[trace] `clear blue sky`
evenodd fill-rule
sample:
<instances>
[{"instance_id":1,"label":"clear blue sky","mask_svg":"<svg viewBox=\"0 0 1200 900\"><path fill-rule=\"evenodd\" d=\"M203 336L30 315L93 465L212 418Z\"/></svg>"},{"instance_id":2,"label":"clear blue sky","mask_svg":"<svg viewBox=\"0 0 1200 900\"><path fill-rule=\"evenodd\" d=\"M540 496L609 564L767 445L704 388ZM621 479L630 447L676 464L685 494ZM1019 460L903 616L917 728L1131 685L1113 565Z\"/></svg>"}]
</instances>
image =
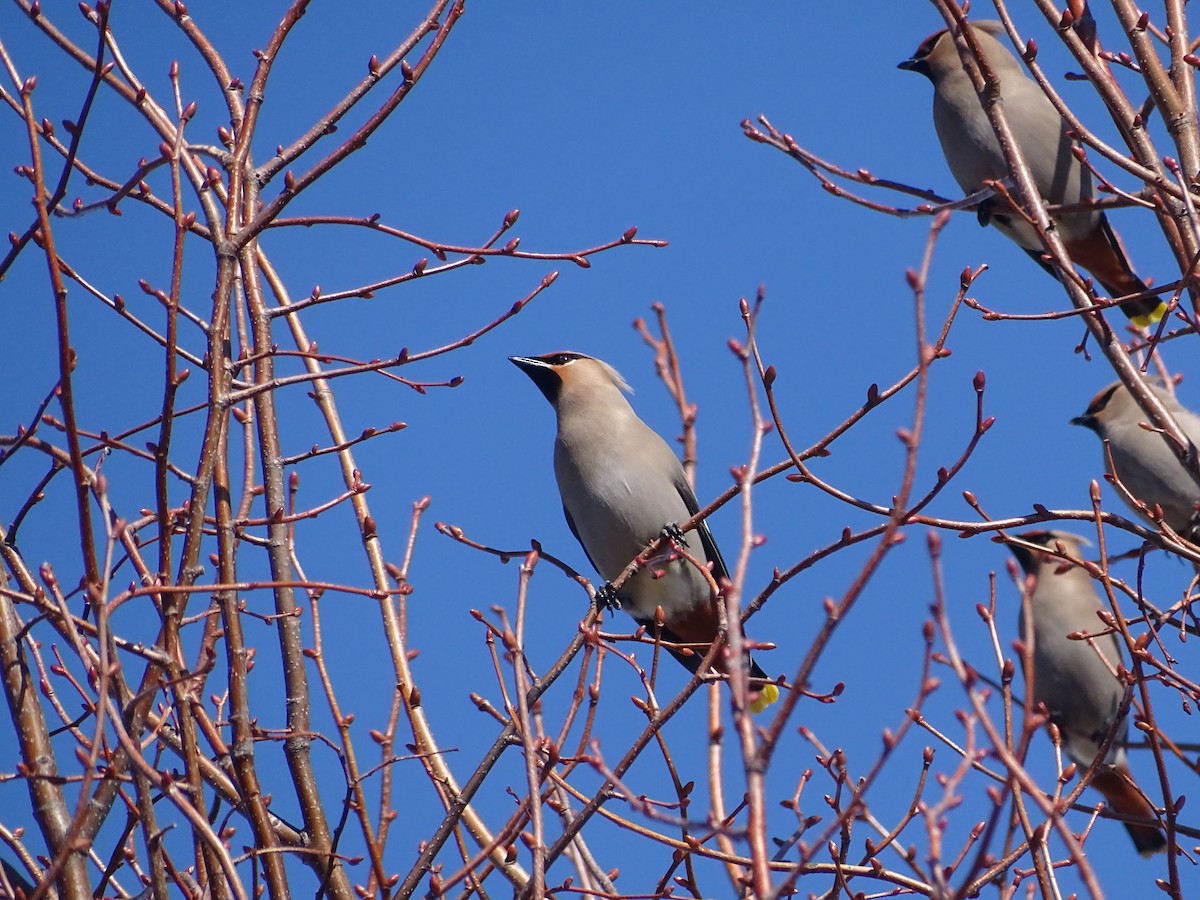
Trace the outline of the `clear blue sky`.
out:
<instances>
[{"instance_id":1,"label":"clear blue sky","mask_svg":"<svg viewBox=\"0 0 1200 900\"><path fill-rule=\"evenodd\" d=\"M929 222L880 216L830 196L791 159L742 137L739 121L761 113L825 159L956 195L930 123L930 84L895 68L940 21L929 5L876 3L870 14L811 4L563 4L472 3L424 81L368 145L289 212L381 216L385 223L449 244L481 243L515 207L522 250L565 251L611 241L632 225L667 248L626 247L595 257L589 271L567 263L505 260L306 312L304 323L323 351L365 360L438 346L494 318L556 268L562 277L519 316L466 350L401 373L433 382L464 375L462 386L422 396L377 376L343 380L336 386L349 433L403 419L409 428L357 449L388 556L399 562L412 501L431 496L413 564L410 628L423 700L459 777L470 774L495 730L466 697L470 690L498 700L481 629L467 610L515 603L516 571L437 535L434 520L457 524L482 543L519 550L532 538L586 572L588 562L565 526L550 466L553 412L506 356L569 348L604 357L630 380L639 413L670 440L680 423L630 322L665 303L699 421L701 503L723 491L750 448L743 376L725 342L744 337L737 302L767 286L759 336L793 440L806 447L860 406L870 385L893 383L915 362L914 304L903 274L920 263ZM1103 360L1074 353L1084 329L1074 322L992 323L964 309L933 375L918 492L957 458L973 430L975 372L987 372L987 412L998 420L968 466L931 509L935 516L975 518L960 494L969 489L995 518L1029 512L1032 504L1083 509L1102 462L1094 436L1066 424L1112 376ZM771 800L789 798L816 751L795 729L809 727L828 748L844 748L854 777L866 772L916 696L932 583L924 531L912 528L869 585L818 666L814 691L847 684L838 704L802 703L771 770ZM277 64L255 150L260 161L294 138L411 29L405 13L356 2L313 5ZM129 426L154 416L160 399L136 392L138 379L161 370L159 353L77 289L71 292L85 427ZM1063 307L1062 290L1012 245L962 213L943 234L929 282L928 320L938 328L965 266L992 266L971 293L987 306L1020 313ZM166 287L171 257L161 224L128 203L120 220L99 212L58 226L61 252L103 290L157 316L137 279ZM56 377L44 259L31 249L0 288L0 334L5 335L4 433L28 420ZM348 228L268 233L263 242L295 297L344 289L408 270L424 251ZM808 488L776 479L756 495L756 530L769 539L754 555L747 594L812 551L875 521ZM367 728L383 726L392 675L372 604L333 595L324 604L331 670L357 722L360 755L372 759ZM986 674L996 670L975 606L989 599L989 573L997 572L1002 649L1010 654L1019 603L1002 546L943 533L947 597L962 648ZM184 98L200 102L189 137L214 144L222 106L198 59L166 18L140 6L116 3L112 23L132 64L163 101L170 59L180 59ZM822 601L845 593L866 555L861 549L839 554L786 585L751 623L750 634L779 646L762 660L769 673L793 673L823 618ZM912 426L912 392L876 411L813 468L846 491L884 505L898 488L904 460L895 429ZM38 73L39 116L73 119L85 83L11 6L0 9L0 36L23 74ZM282 5L193 4L192 12L245 81ZM348 510L336 509L300 533L300 551L310 577L366 585L367 572ZM544 565L534 579L531 660L546 666L571 637L586 605L581 591ZM82 156L121 175L157 152L158 138L118 103L102 99ZM1139 860L1118 823L1099 822L1086 848L1110 897L1148 896L1166 864ZM394 826L388 861L399 870L432 826L433 798L415 763L400 764L407 813ZM935 741L914 731L889 763L869 802L889 826L912 799L922 747ZM625 698L640 691L634 677L612 666L596 735L615 758L642 725ZM603 865L621 865L624 891L650 890L662 868L630 855L627 838L600 825L592 840ZM1140 271L1169 281L1170 265L1150 219L1126 212L1113 216ZM683 768L703 780L707 707L700 696L666 730ZM64 584L77 580L53 514L31 516L21 546L30 564L59 559ZM292 416L282 438L289 454L327 440L301 386L281 395ZM1188 567L1157 554L1147 562L1146 591L1164 608L1187 586ZM956 741L965 739L953 712L966 706L962 689L942 670L943 684L925 714ZM212 289L212 259L198 243L187 259L187 305L203 312ZM23 231L31 214L24 180L0 179L4 231ZM39 468L0 469L0 520L9 523ZM336 491L332 457L302 468L302 500L315 505ZM969 777L949 829L958 838L981 817L984 780ZM509 807L502 783L525 789L517 753L481 801L497 822ZM275 634L250 627L259 646L258 689L278 691ZM148 468L112 483L128 514L152 501ZM28 155L19 120L0 116L5 172ZM1159 690L1156 714L1179 741L1193 734L1173 695ZM1045 25L1024 20L1056 78L1069 68ZM647 753L629 777L636 790L663 791L662 761ZM736 554L739 514L730 504L710 521L729 558ZM803 795L803 814L825 815L830 784L818 773ZM1052 745L1039 735L1029 765L1052 784ZM0 784L0 809L29 811L23 784ZM790 812L773 806L772 834L786 836L795 826ZM1062 82L1067 99L1094 114L1085 86ZM283 704L263 704L260 725L282 725ZM561 711L574 680L565 677L546 704ZM952 773L960 760L938 745L935 770ZM667 698L685 673L672 666L659 674ZM264 743L259 756L284 771L280 748ZM280 815L295 813L283 784L274 786ZM1151 780L1150 755L1133 753L1133 770ZM11 741L0 737L0 770L12 771ZM1068 870L1058 875L1064 894L1081 889ZM1188 773L1173 770L1175 791L1190 793ZM1195 408L1200 396L1188 379L1180 396ZM195 401L204 389L195 373L184 394ZM771 435L763 463L785 456ZM725 892L723 875L710 873L706 889ZM99 197L77 180L68 196ZM83 35L73 5L63 22ZM1130 536L1114 534L1117 549L1136 546ZM1173 346L1167 363L1186 364Z\"/></svg>"}]
</instances>

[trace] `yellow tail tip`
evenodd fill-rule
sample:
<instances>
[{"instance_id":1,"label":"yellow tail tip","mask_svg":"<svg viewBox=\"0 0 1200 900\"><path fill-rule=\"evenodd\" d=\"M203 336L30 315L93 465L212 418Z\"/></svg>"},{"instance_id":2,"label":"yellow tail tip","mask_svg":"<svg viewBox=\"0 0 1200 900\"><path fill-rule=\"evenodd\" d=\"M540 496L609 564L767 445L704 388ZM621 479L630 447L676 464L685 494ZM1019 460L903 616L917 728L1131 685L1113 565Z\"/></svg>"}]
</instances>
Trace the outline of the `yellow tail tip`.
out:
<instances>
[{"instance_id":1,"label":"yellow tail tip","mask_svg":"<svg viewBox=\"0 0 1200 900\"><path fill-rule=\"evenodd\" d=\"M1166 313L1167 307L1165 303L1159 302L1158 306L1148 314L1130 317L1132 324L1139 328L1148 328L1160 321Z\"/></svg>"},{"instance_id":2,"label":"yellow tail tip","mask_svg":"<svg viewBox=\"0 0 1200 900\"><path fill-rule=\"evenodd\" d=\"M758 696L751 701L751 711L756 714L760 713L768 706L776 702L779 698L779 690L777 686L773 684L765 684Z\"/></svg>"}]
</instances>

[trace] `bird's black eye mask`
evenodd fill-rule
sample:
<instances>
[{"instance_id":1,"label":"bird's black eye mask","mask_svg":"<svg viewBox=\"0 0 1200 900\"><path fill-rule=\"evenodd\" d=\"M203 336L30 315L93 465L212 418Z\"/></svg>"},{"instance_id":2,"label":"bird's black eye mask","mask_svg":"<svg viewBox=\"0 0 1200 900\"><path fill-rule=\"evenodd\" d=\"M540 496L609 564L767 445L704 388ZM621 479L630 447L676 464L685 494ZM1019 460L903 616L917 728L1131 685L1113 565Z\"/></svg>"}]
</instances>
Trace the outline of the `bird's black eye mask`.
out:
<instances>
[{"instance_id":1,"label":"bird's black eye mask","mask_svg":"<svg viewBox=\"0 0 1200 900\"><path fill-rule=\"evenodd\" d=\"M1113 385L1113 386L1097 395L1086 410L1086 415L1093 416L1106 407L1115 393L1119 390L1120 385Z\"/></svg>"},{"instance_id":2,"label":"bird's black eye mask","mask_svg":"<svg viewBox=\"0 0 1200 900\"><path fill-rule=\"evenodd\" d=\"M911 58L900 62L897 67L903 70L918 72L928 78L932 77L931 69L928 62L928 58L938 40L948 32L942 30L931 35L922 42Z\"/></svg>"},{"instance_id":3,"label":"bird's black eye mask","mask_svg":"<svg viewBox=\"0 0 1200 900\"><path fill-rule=\"evenodd\" d=\"M559 366L564 365L572 361L584 358L582 354L571 352L559 352L539 358L552 366Z\"/></svg>"}]
</instances>

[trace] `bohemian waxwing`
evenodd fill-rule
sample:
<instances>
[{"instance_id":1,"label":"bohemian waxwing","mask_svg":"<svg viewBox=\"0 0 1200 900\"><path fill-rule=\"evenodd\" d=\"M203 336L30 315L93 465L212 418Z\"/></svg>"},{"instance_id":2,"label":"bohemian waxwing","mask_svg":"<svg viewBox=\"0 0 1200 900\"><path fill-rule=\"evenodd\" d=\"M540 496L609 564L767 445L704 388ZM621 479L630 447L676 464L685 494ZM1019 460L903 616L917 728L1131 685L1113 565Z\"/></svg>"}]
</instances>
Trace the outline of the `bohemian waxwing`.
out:
<instances>
[{"instance_id":1,"label":"bohemian waxwing","mask_svg":"<svg viewBox=\"0 0 1200 900\"><path fill-rule=\"evenodd\" d=\"M610 365L577 352L557 352L538 357L509 357L534 382L554 408L557 416L554 468L567 522L599 575L610 583L653 539L694 515L700 508L677 456L660 436L638 418L625 396L630 387ZM693 564L668 549L645 566L616 593L614 601L653 633L657 607L664 613L663 639L672 643L710 645L719 635L718 609L707 579ZM679 542L693 558L708 564L718 586L730 576L706 523L702 521ZM752 710L757 713L778 698L778 687L759 681L751 687ZM687 652L669 651L689 670L695 673L707 649L698 647ZM766 679L765 671L748 658L749 674L753 679ZM718 657L717 671L727 671Z\"/></svg>"},{"instance_id":2,"label":"bohemian waxwing","mask_svg":"<svg viewBox=\"0 0 1200 900\"><path fill-rule=\"evenodd\" d=\"M1104 608L1088 572L1045 551L1014 543L1008 544L1026 575L1036 579L1028 603L1033 637L1028 632L1025 614L1020 617L1020 633L1026 645L1032 644L1032 697L1034 704L1043 704L1061 736L1062 746L1069 758L1085 771L1092 765L1118 714L1126 690L1115 674L1123 659L1115 634L1101 634L1092 640L1070 640L1068 635L1083 632L1093 634L1105 631L1097 612ZM1157 820L1153 808L1131 778L1123 745L1128 731L1128 719L1120 721L1104 762L1091 781L1115 812L1132 817ZM1080 538L1061 531L1032 531L1017 535L1024 542L1047 550L1056 548L1072 559L1081 559ZM1165 836L1157 826L1125 822L1126 827L1140 855L1149 856L1166 848Z\"/></svg>"},{"instance_id":3,"label":"bohemian waxwing","mask_svg":"<svg viewBox=\"0 0 1200 900\"><path fill-rule=\"evenodd\" d=\"M999 83L1007 121L1030 169L1033 181L1047 204L1074 205L1094 197L1091 172L1073 155L1074 141L1067 135L1065 122L1034 80L1028 77L1020 63L996 38L1006 35L999 21L972 22L973 33ZM1010 174L1001 146L949 32L942 29L924 40L911 58L900 63L899 68L924 74L934 85L933 119L951 174L968 195L985 187L984 182L1004 179ZM1093 275L1114 298L1147 291L1147 286L1136 276L1103 210L1085 210L1052 216L1070 258ZM1035 228L1005 200L997 196L980 207L980 224L993 224L1054 276L1055 270L1042 258L1044 248ZM1159 320L1167 307L1157 298L1149 297L1120 304L1122 311L1141 328Z\"/></svg>"},{"instance_id":4,"label":"bohemian waxwing","mask_svg":"<svg viewBox=\"0 0 1200 900\"><path fill-rule=\"evenodd\" d=\"M1087 427L1109 444L1105 459L1111 454L1113 473L1132 495L1152 509L1156 503L1162 510L1165 524L1188 540L1197 538L1196 506L1200 499L1200 489L1162 435L1141 426L1148 419L1125 386L1118 381L1100 391L1092 400L1084 414L1071 420L1071 424ZM1196 448L1200 448L1200 417L1186 409L1173 397L1151 383L1150 388Z\"/></svg>"}]
</instances>

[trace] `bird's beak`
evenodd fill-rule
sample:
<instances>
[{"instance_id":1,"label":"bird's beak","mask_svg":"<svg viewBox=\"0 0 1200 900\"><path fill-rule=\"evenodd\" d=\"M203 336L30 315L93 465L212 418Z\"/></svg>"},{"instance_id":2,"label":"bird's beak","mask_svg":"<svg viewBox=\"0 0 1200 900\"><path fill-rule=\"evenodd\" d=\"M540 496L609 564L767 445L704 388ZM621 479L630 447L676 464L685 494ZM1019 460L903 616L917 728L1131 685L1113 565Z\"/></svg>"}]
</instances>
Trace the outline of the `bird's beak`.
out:
<instances>
[{"instance_id":1,"label":"bird's beak","mask_svg":"<svg viewBox=\"0 0 1200 900\"><path fill-rule=\"evenodd\" d=\"M513 356L508 359L526 374L534 383L552 405L556 404L558 395L562 385L562 381L558 373L553 366L542 359Z\"/></svg>"},{"instance_id":2,"label":"bird's beak","mask_svg":"<svg viewBox=\"0 0 1200 900\"><path fill-rule=\"evenodd\" d=\"M914 58L905 59L897 65L898 69L917 72L924 75L929 76L929 67L927 61L923 59Z\"/></svg>"},{"instance_id":3,"label":"bird's beak","mask_svg":"<svg viewBox=\"0 0 1200 900\"><path fill-rule=\"evenodd\" d=\"M545 363L539 360L531 358L516 356L508 357L509 361L520 368L527 373L536 368L545 368Z\"/></svg>"},{"instance_id":4,"label":"bird's beak","mask_svg":"<svg viewBox=\"0 0 1200 900\"><path fill-rule=\"evenodd\" d=\"M1096 421L1094 417L1090 415L1084 415L1075 417L1069 420L1069 424L1084 427L1095 430L1096 425Z\"/></svg>"}]
</instances>

